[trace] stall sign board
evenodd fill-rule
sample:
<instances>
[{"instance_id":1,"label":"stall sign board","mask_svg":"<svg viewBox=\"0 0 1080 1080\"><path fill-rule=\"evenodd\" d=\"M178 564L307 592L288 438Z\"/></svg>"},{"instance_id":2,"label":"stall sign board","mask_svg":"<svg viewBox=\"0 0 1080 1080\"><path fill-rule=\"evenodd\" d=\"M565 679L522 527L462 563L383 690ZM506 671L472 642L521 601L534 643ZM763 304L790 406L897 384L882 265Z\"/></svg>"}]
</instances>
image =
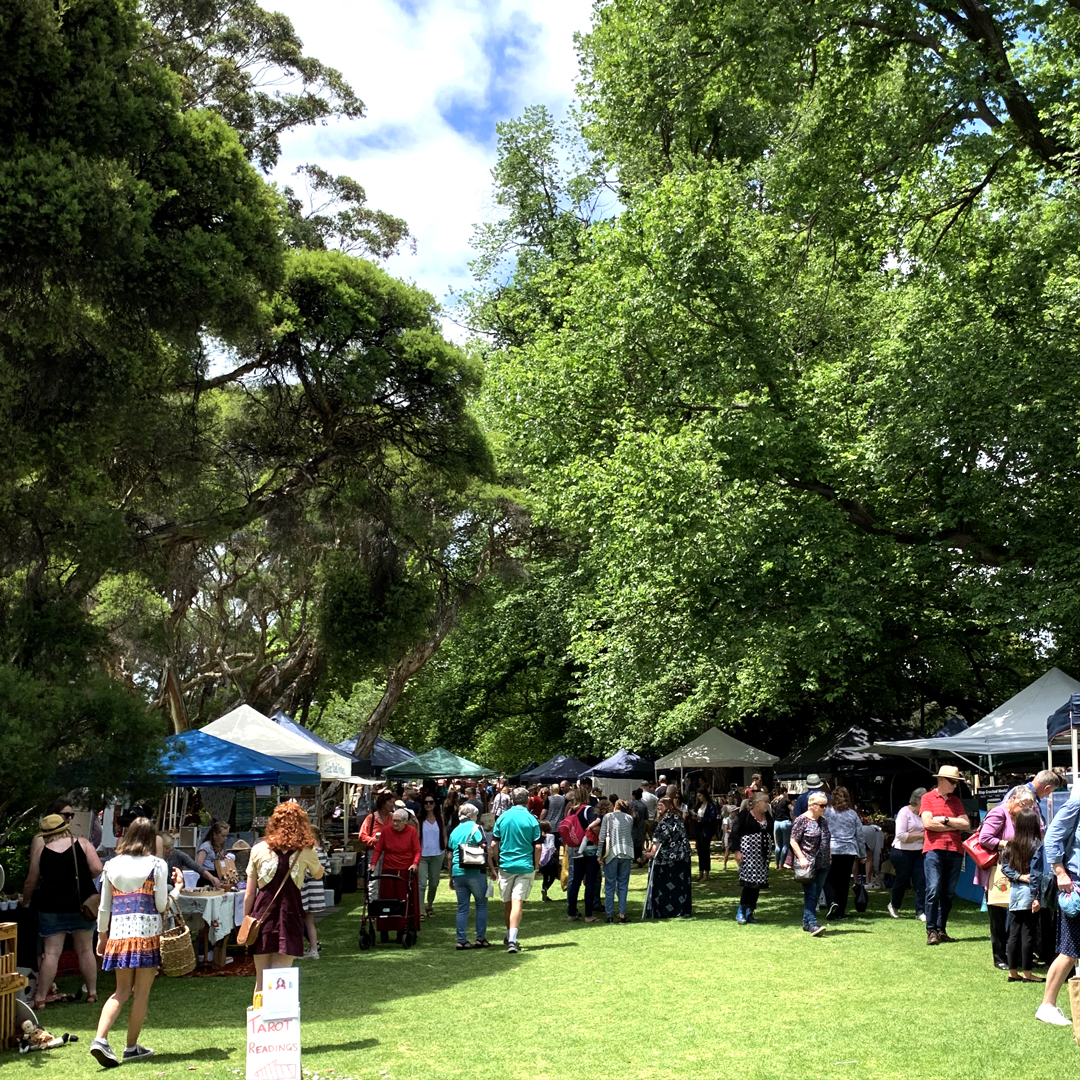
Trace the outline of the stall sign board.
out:
<instances>
[{"instance_id":1,"label":"stall sign board","mask_svg":"<svg viewBox=\"0 0 1080 1080\"><path fill-rule=\"evenodd\" d=\"M294 1018L299 1016L299 968L268 968L263 971L261 1016L264 1020Z\"/></svg>"},{"instance_id":2,"label":"stall sign board","mask_svg":"<svg viewBox=\"0 0 1080 1080\"><path fill-rule=\"evenodd\" d=\"M298 1016L276 1019L264 1017L261 1009L249 1007L247 1011L247 1025L246 1080L301 1080L300 1020Z\"/></svg>"}]
</instances>

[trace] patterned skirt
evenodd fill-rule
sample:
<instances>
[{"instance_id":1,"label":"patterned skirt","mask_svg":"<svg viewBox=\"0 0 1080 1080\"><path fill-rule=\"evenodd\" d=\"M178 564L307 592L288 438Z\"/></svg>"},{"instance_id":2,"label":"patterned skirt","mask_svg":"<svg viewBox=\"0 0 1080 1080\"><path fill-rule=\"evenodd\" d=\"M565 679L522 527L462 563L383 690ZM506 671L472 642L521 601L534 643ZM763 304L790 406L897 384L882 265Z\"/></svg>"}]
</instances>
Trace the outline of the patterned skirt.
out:
<instances>
[{"instance_id":1,"label":"patterned skirt","mask_svg":"<svg viewBox=\"0 0 1080 1080\"><path fill-rule=\"evenodd\" d=\"M650 869L646 903L643 913L643 918L662 919L682 916L686 917L692 915L691 884L691 865L689 861L680 861L672 863L658 863L654 862Z\"/></svg>"},{"instance_id":2,"label":"patterned skirt","mask_svg":"<svg viewBox=\"0 0 1080 1080\"><path fill-rule=\"evenodd\" d=\"M157 968L161 965L160 938L162 930L162 919L156 908L154 875L151 873L139 889L131 892L117 892L113 893L109 935L102 963L102 970L114 970L120 968Z\"/></svg>"}]
</instances>

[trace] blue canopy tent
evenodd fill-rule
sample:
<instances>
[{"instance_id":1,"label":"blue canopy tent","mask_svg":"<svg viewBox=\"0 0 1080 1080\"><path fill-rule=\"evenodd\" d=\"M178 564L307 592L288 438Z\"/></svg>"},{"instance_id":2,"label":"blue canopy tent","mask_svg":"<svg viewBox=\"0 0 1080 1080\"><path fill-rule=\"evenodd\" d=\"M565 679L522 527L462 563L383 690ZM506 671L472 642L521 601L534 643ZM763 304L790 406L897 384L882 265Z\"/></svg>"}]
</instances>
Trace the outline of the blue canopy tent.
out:
<instances>
[{"instance_id":1,"label":"blue canopy tent","mask_svg":"<svg viewBox=\"0 0 1080 1080\"><path fill-rule=\"evenodd\" d=\"M175 734L165 739L166 748L162 760L166 782L173 787L201 787L205 786L250 787L269 785L318 785L321 780L318 773L234 744L197 730Z\"/></svg>"},{"instance_id":2,"label":"blue canopy tent","mask_svg":"<svg viewBox=\"0 0 1080 1080\"><path fill-rule=\"evenodd\" d=\"M1080 693L1072 693L1067 701L1048 717L1047 724L1048 765L1052 763L1052 746L1055 741L1063 741L1066 736L1070 739L1072 755L1072 775L1074 785L1080 773L1080 748L1078 748L1078 731L1080 731Z\"/></svg>"},{"instance_id":3,"label":"blue canopy tent","mask_svg":"<svg viewBox=\"0 0 1080 1080\"><path fill-rule=\"evenodd\" d=\"M650 779L654 774L654 765L652 761L644 758L626 749L620 749L615 754L593 766L584 766L582 771L577 779L587 778Z\"/></svg>"}]
</instances>

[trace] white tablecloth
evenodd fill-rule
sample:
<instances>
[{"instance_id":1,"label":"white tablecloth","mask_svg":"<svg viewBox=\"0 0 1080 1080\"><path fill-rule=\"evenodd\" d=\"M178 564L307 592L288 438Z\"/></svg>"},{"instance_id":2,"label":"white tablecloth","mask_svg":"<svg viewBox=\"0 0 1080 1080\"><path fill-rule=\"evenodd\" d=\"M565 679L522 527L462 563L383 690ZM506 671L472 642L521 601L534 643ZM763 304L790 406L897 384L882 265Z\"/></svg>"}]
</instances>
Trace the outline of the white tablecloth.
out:
<instances>
[{"instance_id":1,"label":"white tablecloth","mask_svg":"<svg viewBox=\"0 0 1080 1080\"><path fill-rule=\"evenodd\" d=\"M243 894L225 893L224 895L207 897L181 895L178 899L179 908L191 930L198 936L204 925L208 927L210 944L213 945L228 938L237 923L236 914L236 899L241 902L241 919Z\"/></svg>"}]
</instances>

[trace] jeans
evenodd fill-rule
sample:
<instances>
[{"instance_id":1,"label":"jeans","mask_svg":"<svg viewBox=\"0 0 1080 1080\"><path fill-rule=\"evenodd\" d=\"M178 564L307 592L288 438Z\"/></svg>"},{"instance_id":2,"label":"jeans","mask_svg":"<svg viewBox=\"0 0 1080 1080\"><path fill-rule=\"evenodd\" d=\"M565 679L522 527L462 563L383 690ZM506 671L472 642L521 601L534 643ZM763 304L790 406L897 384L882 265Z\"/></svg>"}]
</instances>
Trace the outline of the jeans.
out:
<instances>
[{"instance_id":1,"label":"jeans","mask_svg":"<svg viewBox=\"0 0 1080 1080\"><path fill-rule=\"evenodd\" d=\"M779 869L786 858L790 847L790 837L794 822L790 821L775 821L774 826L774 850L776 865Z\"/></svg>"},{"instance_id":2,"label":"jeans","mask_svg":"<svg viewBox=\"0 0 1080 1080\"><path fill-rule=\"evenodd\" d=\"M579 891L584 880L585 894L584 904L586 917L592 917L597 897L598 870L598 860L596 855L583 855L570 860L570 873L569 890L567 898L568 908L568 916L576 916L578 912L577 903Z\"/></svg>"},{"instance_id":3,"label":"jeans","mask_svg":"<svg viewBox=\"0 0 1080 1080\"><path fill-rule=\"evenodd\" d=\"M964 857L962 853L949 850L932 850L924 853L924 868L926 887L926 925L927 931L945 932L948 919L960 874Z\"/></svg>"},{"instance_id":4,"label":"jeans","mask_svg":"<svg viewBox=\"0 0 1080 1080\"><path fill-rule=\"evenodd\" d=\"M484 872L477 873L462 874L453 878L452 882L457 898L456 928L457 942L464 943L467 939L466 934L470 897L474 898L476 907L475 920L476 940L486 940L488 913L487 884L488 878Z\"/></svg>"},{"instance_id":5,"label":"jeans","mask_svg":"<svg viewBox=\"0 0 1080 1080\"><path fill-rule=\"evenodd\" d=\"M632 859L625 857L617 857L611 859L604 864L605 889L604 896L606 914L609 918L613 916L616 896L617 894L620 917L626 915L626 904Z\"/></svg>"},{"instance_id":6,"label":"jeans","mask_svg":"<svg viewBox=\"0 0 1080 1080\"><path fill-rule=\"evenodd\" d=\"M426 887L427 895L426 903L429 907L433 905L442 868L445 862L445 853L437 855L421 856L418 869L419 896L423 901Z\"/></svg>"},{"instance_id":7,"label":"jeans","mask_svg":"<svg viewBox=\"0 0 1080 1080\"><path fill-rule=\"evenodd\" d=\"M829 866L819 867L813 881L803 883L804 898L803 929L815 929L818 925L816 914L817 903L829 871Z\"/></svg>"},{"instance_id":8,"label":"jeans","mask_svg":"<svg viewBox=\"0 0 1080 1080\"><path fill-rule=\"evenodd\" d=\"M895 870L895 879L891 894L891 902L894 909L899 912L909 883L913 890L916 917L925 911L926 890L924 870L924 856L922 851L907 851L894 847L890 851L889 856Z\"/></svg>"}]
</instances>

